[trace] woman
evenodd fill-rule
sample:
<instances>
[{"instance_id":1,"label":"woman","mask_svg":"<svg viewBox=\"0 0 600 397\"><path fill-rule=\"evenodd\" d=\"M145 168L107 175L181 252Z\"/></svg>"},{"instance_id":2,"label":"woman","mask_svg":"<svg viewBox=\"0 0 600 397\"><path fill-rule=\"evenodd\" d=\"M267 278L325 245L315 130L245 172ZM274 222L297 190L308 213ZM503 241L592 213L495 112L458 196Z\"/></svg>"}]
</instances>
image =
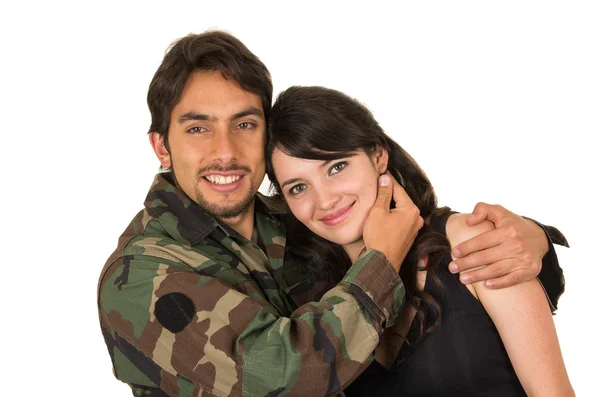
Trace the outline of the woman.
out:
<instances>
[{"instance_id":1,"label":"woman","mask_svg":"<svg viewBox=\"0 0 600 397\"><path fill-rule=\"evenodd\" d=\"M401 184L426 220L402 266L400 273L407 290L407 305L394 327L385 333L375 353L375 362L344 391L348 396L411 395L511 395L569 396L574 394L566 372L552 318L544 292L536 279L514 287L496 290L487 289L482 283L466 286L447 270L451 248L494 227L490 222L468 227L465 216L437 206L437 200L430 181L411 156L385 134L368 109L343 93L321 87L292 87L279 95L273 107L267 150L267 171L277 198L285 201L295 218L289 220L290 254L317 259L315 271L326 271L336 283L366 248L362 238L363 226L376 197L378 177L387 171ZM341 263L331 258L345 258L346 268L325 268L327 263Z\"/></svg>"}]
</instances>

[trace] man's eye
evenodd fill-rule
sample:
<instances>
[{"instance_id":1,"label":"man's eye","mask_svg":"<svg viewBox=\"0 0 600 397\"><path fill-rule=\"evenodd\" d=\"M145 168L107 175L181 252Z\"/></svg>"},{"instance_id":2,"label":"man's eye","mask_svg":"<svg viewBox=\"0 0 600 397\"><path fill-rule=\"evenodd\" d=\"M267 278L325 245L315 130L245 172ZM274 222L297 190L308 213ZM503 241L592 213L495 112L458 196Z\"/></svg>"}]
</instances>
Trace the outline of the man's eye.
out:
<instances>
[{"instance_id":1,"label":"man's eye","mask_svg":"<svg viewBox=\"0 0 600 397\"><path fill-rule=\"evenodd\" d=\"M243 122L238 125L238 129L243 130L249 129L253 127L254 125L252 123L248 122Z\"/></svg>"},{"instance_id":2,"label":"man's eye","mask_svg":"<svg viewBox=\"0 0 600 397\"><path fill-rule=\"evenodd\" d=\"M331 174L333 174L337 173L344 169L346 167L347 163L346 161L342 161L335 164L331 167L329 172L331 176Z\"/></svg>"},{"instance_id":3,"label":"man's eye","mask_svg":"<svg viewBox=\"0 0 600 397\"><path fill-rule=\"evenodd\" d=\"M196 127L192 127L186 131L189 133L200 133L205 131L207 130L203 127L195 126Z\"/></svg>"},{"instance_id":4,"label":"man's eye","mask_svg":"<svg viewBox=\"0 0 600 397\"><path fill-rule=\"evenodd\" d=\"M304 184L298 184L289 189L289 193L292 195L296 195L300 193L306 189L306 185Z\"/></svg>"}]
</instances>

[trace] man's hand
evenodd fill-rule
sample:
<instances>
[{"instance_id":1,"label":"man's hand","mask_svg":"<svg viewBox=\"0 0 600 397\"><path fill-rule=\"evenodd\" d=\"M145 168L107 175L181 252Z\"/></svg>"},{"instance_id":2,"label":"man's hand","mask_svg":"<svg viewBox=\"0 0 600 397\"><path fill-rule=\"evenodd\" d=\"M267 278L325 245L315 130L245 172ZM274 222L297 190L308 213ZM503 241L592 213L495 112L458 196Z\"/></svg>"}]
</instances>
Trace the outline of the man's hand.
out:
<instances>
[{"instance_id":1,"label":"man's hand","mask_svg":"<svg viewBox=\"0 0 600 397\"><path fill-rule=\"evenodd\" d=\"M532 279L538 275L541 269L543 256L549 251L548 242L544 231L533 222L516 215L499 205L492 205L484 203L478 203L475 207L471 216L466 222L470 225L475 225L486 219L494 223L496 229L479 235L458 245L452 253L457 259L450 263L449 268L451 272L455 273L483 266L482 268L461 274L460 279L465 284L486 280L487 288L503 288L515 285Z\"/></svg>"},{"instance_id":2,"label":"man's hand","mask_svg":"<svg viewBox=\"0 0 600 397\"><path fill-rule=\"evenodd\" d=\"M374 249L383 253L398 272L418 232L424 223L418 208L400 185L388 172L387 173L379 177L378 192L377 200L371 209L363 230L363 237L367 249ZM390 204L393 197L395 205L390 211Z\"/></svg>"}]
</instances>

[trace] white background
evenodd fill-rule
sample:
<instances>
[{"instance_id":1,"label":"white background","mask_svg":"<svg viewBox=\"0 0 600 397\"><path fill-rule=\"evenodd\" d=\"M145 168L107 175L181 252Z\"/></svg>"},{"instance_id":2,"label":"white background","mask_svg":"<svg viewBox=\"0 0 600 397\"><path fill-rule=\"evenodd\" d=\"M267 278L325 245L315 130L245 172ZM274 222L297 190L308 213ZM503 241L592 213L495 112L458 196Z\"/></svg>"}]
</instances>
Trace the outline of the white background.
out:
<instances>
[{"instance_id":1,"label":"white background","mask_svg":"<svg viewBox=\"0 0 600 397\"><path fill-rule=\"evenodd\" d=\"M496 203L562 229L573 247L558 250L567 284L555 321L571 380L579 396L597 395L599 343L597 335L598 241L598 134L600 130L600 14L597 2L569 1L452 1L402 3L394 10L375 1L357 3L332 1L274 2L109 2L32 1L0 6L0 101L4 179L2 190L2 321L3 395L129 396L128 387L113 379L110 362L99 328L95 301L97 276L123 229L140 208L158 165L145 134L150 123L146 102L147 87L170 42L184 35L215 27L224 28L237 36L269 66L277 93L291 85L323 85L345 91L370 107L385 129L418 160L436 187L440 203L468 213L478 200Z\"/></svg>"}]
</instances>

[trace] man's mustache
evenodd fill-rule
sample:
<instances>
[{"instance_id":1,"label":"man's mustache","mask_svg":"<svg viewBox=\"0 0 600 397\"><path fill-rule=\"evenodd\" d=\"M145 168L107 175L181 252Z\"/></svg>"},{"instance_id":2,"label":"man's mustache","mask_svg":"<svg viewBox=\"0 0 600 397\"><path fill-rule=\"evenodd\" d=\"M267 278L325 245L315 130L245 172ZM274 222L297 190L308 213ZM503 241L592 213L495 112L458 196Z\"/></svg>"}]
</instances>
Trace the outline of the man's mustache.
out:
<instances>
[{"instance_id":1,"label":"man's mustache","mask_svg":"<svg viewBox=\"0 0 600 397\"><path fill-rule=\"evenodd\" d=\"M198 177L199 177L204 173L212 171L217 172L224 172L235 171L239 170L244 171L251 174L251 170L249 167L236 164L225 165L215 164L209 166L201 168L197 173Z\"/></svg>"}]
</instances>

